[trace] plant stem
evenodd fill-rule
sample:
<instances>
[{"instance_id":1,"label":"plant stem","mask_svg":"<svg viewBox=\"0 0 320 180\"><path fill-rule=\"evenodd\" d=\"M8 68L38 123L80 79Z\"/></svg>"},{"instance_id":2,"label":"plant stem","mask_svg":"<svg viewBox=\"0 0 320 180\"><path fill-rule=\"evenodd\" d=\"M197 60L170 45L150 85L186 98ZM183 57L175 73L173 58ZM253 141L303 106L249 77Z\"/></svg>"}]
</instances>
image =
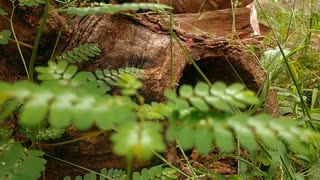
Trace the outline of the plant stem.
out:
<instances>
[{"instance_id":1,"label":"plant stem","mask_svg":"<svg viewBox=\"0 0 320 180\"><path fill-rule=\"evenodd\" d=\"M177 144L182 154L185 159L188 166L191 171L193 176L194 176L194 178L198 180L198 178L194 170L189 161L189 160L181 146L178 139L176 139Z\"/></svg>"},{"instance_id":2,"label":"plant stem","mask_svg":"<svg viewBox=\"0 0 320 180\"><path fill-rule=\"evenodd\" d=\"M45 154L45 156L47 156L51 158L62 162L76 167L87 171L95 174L101 176L99 177L103 177L107 179L114 180L116 179L112 178L100 173L98 173L92 170L76 164L70 162L56 157L52 156L48 154Z\"/></svg>"},{"instance_id":3,"label":"plant stem","mask_svg":"<svg viewBox=\"0 0 320 180\"><path fill-rule=\"evenodd\" d=\"M52 60L54 55L59 41L62 33L64 29L64 28L69 20L69 17L68 20L66 20L64 24L62 26L58 34L55 44L50 57L49 60Z\"/></svg>"},{"instance_id":4,"label":"plant stem","mask_svg":"<svg viewBox=\"0 0 320 180\"><path fill-rule=\"evenodd\" d=\"M44 146L55 146L68 144L79 141L85 139L92 138L90 137L95 137L105 132L106 131L98 131L100 132L96 132L88 135L73 139L66 141L56 143L48 144L42 144L42 143L39 145Z\"/></svg>"},{"instance_id":5,"label":"plant stem","mask_svg":"<svg viewBox=\"0 0 320 180\"><path fill-rule=\"evenodd\" d=\"M133 157L131 154L127 156L127 174L126 178L127 180L131 180L132 167L133 161Z\"/></svg>"},{"instance_id":6,"label":"plant stem","mask_svg":"<svg viewBox=\"0 0 320 180\"><path fill-rule=\"evenodd\" d=\"M153 154L156 156L165 163L169 166L174 169L178 172L186 177L186 179L190 179L191 177L187 174L182 171L178 168L174 166L163 157L158 153L156 151L152 150Z\"/></svg>"},{"instance_id":7,"label":"plant stem","mask_svg":"<svg viewBox=\"0 0 320 180\"><path fill-rule=\"evenodd\" d=\"M13 22L14 12L17 6L13 4L15 3L13 2L12 1L13 5L13 8L11 12L10 23L11 30L18 49L19 53L20 56L26 72L27 78L30 79L29 74L27 67L26 62L25 60L19 44L18 42L19 42L16 35L14 28Z\"/></svg>"},{"instance_id":8,"label":"plant stem","mask_svg":"<svg viewBox=\"0 0 320 180\"><path fill-rule=\"evenodd\" d=\"M29 71L29 80L32 81L33 81L33 77L34 65L38 49L38 47L40 42L41 36L44 30L45 26L46 23L49 15L50 4L50 0L45 0L45 9L41 23L38 31L37 34L34 44L31 57L30 59L29 68L28 73Z\"/></svg>"},{"instance_id":9,"label":"plant stem","mask_svg":"<svg viewBox=\"0 0 320 180\"><path fill-rule=\"evenodd\" d=\"M173 89L175 85L174 80L174 64L173 47L173 34L171 34L173 26L173 13L171 8L170 11L170 31L171 29L170 34L170 69L171 73L170 74L170 78L171 88ZM170 6L172 7L173 4L172 3L173 0L170 0Z\"/></svg>"},{"instance_id":10,"label":"plant stem","mask_svg":"<svg viewBox=\"0 0 320 180\"><path fill-rule=\"evenodd\" d=\"M168 25L168 24L165 20L162 14L159 13L161 19L164 24L169 31L171 35L172 35L174 39L178 44L179 46L182 50L186 56L189 61L190 59L190 61L195 68L203 79L204 79L205 82L211 86L212 86L212 84L208 78L206 76L201 69L196 63L195 61L189 53L185 47L181 42L181 40L180 40L172 29L170 29L170 25Z\"/></svg>"},{"instance_id":11,"label":"plant stem","mask_svg":"<svg viewBox=\"0 0 320 180\"><path fill-rule=\"evenodd\" d=\"M14 40L15 39L9 38L8 39L9 41L20 44L22 46L32 49L33 47L33 46L23 42Z\"/></svg>"}]
</instances>

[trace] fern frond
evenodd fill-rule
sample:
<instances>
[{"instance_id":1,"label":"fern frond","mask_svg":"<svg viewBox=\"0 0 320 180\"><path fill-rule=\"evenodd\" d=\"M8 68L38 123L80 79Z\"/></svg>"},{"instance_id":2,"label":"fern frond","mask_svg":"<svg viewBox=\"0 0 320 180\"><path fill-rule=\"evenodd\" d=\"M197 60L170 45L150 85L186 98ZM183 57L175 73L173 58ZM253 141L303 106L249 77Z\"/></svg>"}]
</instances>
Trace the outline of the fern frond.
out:
<instances>
[{"instance_id":1,"label":"fern frond","mask_svg":"<svg viewBox=\"0 0 320 180\"><path fill-rule=\"evenodd\" d=\"M126 69L121 68L117 70L98 70L94 73L83 71L78 72L77 66L69 64L67 61L59 61L57 62L49 61L47 66L39 66L35 69L38 73L38 79L42 81L47 85L53 82L58 83L65 86L68 86L74 89L86 89L89 91L94 92L98 94L104 94L111 89L111 85L112 86L118 85L119 82L123 80L122 75L129 74L137 78L142 78L144 71L133 67L131 68L124 68Z\"/></svg>"},{"instance_id":2,"label":"fern frond","mask_svg":"<svg viewBox=\"0 0 320 180\"><path fill-rule=\"evenodd\" d=\"M208 112L212 108L220 111L229 113L233 113L236 108L244 108L248 105L256 104L259 102L253 91L246 90L244 85L237 83L233 84L228 87L222 82L218 82L214 83L211 87L205 83L201 82L197 84L194 89L191 85L182 85L179 91L179 97L171 90L169 90L165 93L168 99L174 102L178 105L183 105L180 109L184 109L189 107L190 105L202 112Z\"/></svg>"},{"instance_id":3,"label":"fern frond","mask_svg":"<svg viewBox=\"0 0 320 180\"><path fill-rule=\"evenodd\" d=\"M93 58L100 55L101 53L101 51L96 44L91 43L89 44L85 44L75 48L69 51L63 53L55 58L59 61L67 61L70 63L79 63L83 61L87 61L91 58Z\"/></svg>"},{"instance_id":4,"label":"fern frond","mask_svg":"<svg viewBox=\"0 0 320 180\"><path fill-rule=\"evenodd\" d=\"M124 69L122 68L117 69L119 70L106 70L108 69L101 70L97 70L94 74L96 78L107 83L108 84L114 86L118 85L119 82L123 79L122 76L128 74L133 76L136 78L142 78L144 74L144 70L138 69L134 67L128 67Z\"/></svg>"},{"instance_id":5,"label":"fern frond","mask_svg":"<svg viewBox=\"0 0 320 180\"><path fill-rule=\"evenodd\" d=\"M55 139L59 138L63 135L65 131L62 129L55 128L51 127L50 127L46 129L39 129L37 135L37 139L40 140L44 140Z\"/></svg>"},{"instance_id":6,"label":"fern frond","mask_svg":"<svg viewBox=\"0 0 320 180\"><path fill-rule=\"evenodd\" d=\"M1 179L19 180L24 179L36 179L40 177L40 172L44 170L46 161L42 156L45 154L41 151L37 150L29 150L23 147L22 147L20 143L14 142L14 140L10 140L8 141L0 141L0 175Z\"/></svg>"},{"instance_id":7,"label":"fern frond","mask_svg":"<svg viewBox=\"0 0 320 180\"><path fill-rule=\"evenodd\" d=\"M96 180L103 179L108 178L106 179L121 180L125 180L126 178L126 172L120 169L109 169L103 168L100 173L95 173L91 172L86 174L82 177L83 176L77 176L76 175L75 180ZM63 178L65 179L63 180L71 180L71 177L67 176Z\"/></svg>"},{"instance_id":8,"label":"fern frond","mask_svg":"<svg viewBox=\"0 0 320 180\"><path fill-rule=\"evenodd\" d=\"M82 8L70 7L67 9L62 9L58 11L63 12L65 12L71 15L84 16L88 15L92 15L104 13L109 14L114 14L126 11L131 11L146 10L146 9L162 11L165 9L173 9L169 6L152 3L126 3L122 4L116 4L108 6L96 7L86 7Z\"/></svg>"},{"instance_id":9,"label":"fern frond","mask_svg":"<svg viewBox=\"0 0 320 180\"><path fill-rule=\"evenodd\" d=\"M158 180L164 179L166 180L177 179L177 172L175 169L167 167L163 167L159 165L149 168L150 169L145 168L140 172L134 172L133 175L132 180ZM103 168L100 173L95 173L91 172L86 174L82 177L78 176L74 179L81 180L96 180L106 178L117 180L125 180L126 178L126 172L122 170L118 169L109 169ZM66 180L71 180L71 177L67 176L63 179Z\"/></svg>"},{"instance_id":10,"label":"fern frond","mask_svg":"<svg viewBox=\"0 0 320 180\"><path fill-rule=\"evenodd\" d=\"M216 144L223 152L231 152L236 148L235 139L237 137L241 145L246 149L251 152L257 151L259 142L263 142L270 150L279 150L281 144L286 144L293 152L305 155L309 155L309 149L306 143L310 143L316 147L319 147L318 141L320 134L311 130L299 127L297 122L289 119L283 120L275 119L267 115L263 115L251 116L245 113L239 115L227 114L222 115L214 109L231 113L233 107L242 108L252 103L258 103L251 91L245 90L241 84L235 84L228 87L221 83L216 83L211 87L199 82L194 89L190 86L182 86L179 92L179 96L172 91L165 92L169 102L175 104L175 109L169 119L170 124L166 135L169 140L173 140L178 139L183 148L190 148L194 146L198 150L203 153L207 153Z\"/></svg>"},{"instance_id":11,"label":"fern frond","mask_svg":"<svg viewBox=\"0 0 320 180\"><path fill-rule=\"evenodd\" d=\"M53 84L50 86L42 86L25 81L21 81L14 84L10 84L2 82L0 86L3 85L0 89L0 96L3 102L0 106L0 110L5 111L7 107L6 104L7 101L20 101L23 105L18 113L20 113L19 120L20 124L29 127L39 126L46 118L52 126L56 128L65 128L71 124L73 124L77 129L84 130L89 128L96 124L101 129L108 129L112 127L114 123L129 122L136 119L132 109L137 105L128 97L113 96L93 94L86 92L72 90L58 84Z\"/></svg>"},{"instance_id":12,"label":"fern frond","mask_svg":"<svg viewBox=\"0 0 320 180\"><path fill-rule=\"evenodd\" d=\"M286 144L289 149L298 154L309 155L310 153L307 143L314 145L315 147L319 147L318 141L319 143L320 134L305 128L298 127L298 123L290 119L284 120L275 119L267 115L250 116L244 113L240 115L234 115L224 116L210 112L208 113L204 113L197 111L191 111L183 116L176 115L170 118L170 125L166 135L169 140L173 140L178 139L182 147L186 149L190 148L194 145L197 150L202 153L206 153L210 151L213 146L216 145L223 151L229 153L235 150L236 144L235 138L237 137L241 145L246 149L251 152L257 151L259 142L263 142L270 150L279 150L281 144Z\"/></svg>"}]
</instances>

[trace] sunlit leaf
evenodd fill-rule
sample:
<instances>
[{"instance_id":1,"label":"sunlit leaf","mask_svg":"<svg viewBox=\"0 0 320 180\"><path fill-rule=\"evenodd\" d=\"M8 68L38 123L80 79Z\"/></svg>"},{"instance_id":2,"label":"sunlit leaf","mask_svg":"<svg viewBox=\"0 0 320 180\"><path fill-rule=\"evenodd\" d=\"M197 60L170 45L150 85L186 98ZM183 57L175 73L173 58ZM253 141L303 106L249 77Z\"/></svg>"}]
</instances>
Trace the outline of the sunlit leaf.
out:
<instances>
[{"instance_id":1,"label":"sunlit leaf","mask_svg":"<svg viewBox=\"0 0 320 180\"><path fill-rule=\"evenodd\" d=\"M142 159L147 160L151 158L153 154L152 155L152 150L160 152L165 150L165 146L162 140L161 130L161 126L158 124L152 123L145 123L142 125L135 123L127 123L120 127L117 132L113 134L111 138L114 144L114 152L118 155L122 156L135 157L138 159Z\"/></svg>"},{"instance_id":2,"label":"sunlit leaf","mask_svg":"<svg viewBox=\"0 0 320 180\"><path fill-rule=\"evenodd\" d=\"M179 90L179 94L181 97L188 98L192 96L193 94L193 90L192 86L188 85L182 85Z\"/></svg>"}]
</instances>

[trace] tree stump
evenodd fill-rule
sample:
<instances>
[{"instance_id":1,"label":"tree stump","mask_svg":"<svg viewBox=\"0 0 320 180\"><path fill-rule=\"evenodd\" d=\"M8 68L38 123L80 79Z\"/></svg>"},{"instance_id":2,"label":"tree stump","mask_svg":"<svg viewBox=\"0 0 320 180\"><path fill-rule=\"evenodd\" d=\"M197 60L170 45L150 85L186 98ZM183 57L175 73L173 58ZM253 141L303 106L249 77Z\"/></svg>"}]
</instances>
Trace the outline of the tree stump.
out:
<instances>
[{"instance_id":1,"label":"tree stump","mask_svg":"<svg viewBox=\"0 0 320 180\"><path fill-rule=\"evenodd\" d=\"M100 15L71 18L64 28L63 35L58 44L57 55L85 43L95 43L103 50L102 55L95 59L81 64L81 69L93 71L100 69L117 69L121 67L134 67L145 69L144 86L141 92L147 102L156 101L164 101L164 91L170 87L171 73L176 88L183 84L194 84L202 79L178 43L174 41L172 49L174 53L173 59L174 61L173 72L170 67L170 34L158 15L137 14L133 17L124 15ZM251 36L253 31L250 25L250 10L243 7L235 10L235 22L233 21L231 9L225 9L196 13L174 15L174 31L181 43L211 82L222 81L228 84L239 82L245 83L248 88L257 92L262 86L267 75L260 66L257 58L248 50L247 45L253 45L258 52L261 38ZM111 145L106 134L88 140L52 148L42 147L57 157L61 158L82 166L95 170L103 168L125 168L125 160L112 156ZM38 8L35 15L30 13L36 10L29 8L18 8L14 21L16 30L19 40L30 44L34 41L42 10ZM0 46L0 79L13 81L24 77L22 64L14 44L10 42L9 46ZM52 11L40 46L38 64L45 64L50 56L55 40L60 29L67 20L65 16ZM68 175L80 174L79 169L67 166L57 161L49 159L47 173L48 177L61 177ZM276 96L272 93L269 97L268 110L272 114L276 109ZM63 140L75 138L83 135L83 133L70 130ZM9 23L0 16L0 29L9 29ZM10 12L10 1L0 0L2 8ZM139 168L150 165L150 161L146 163L137 163L134 168ZM23 51L28 60L31 50L25 47ZM235 23L235 31L232 32L232 23ZM29 30L25 32L26 26Z\"/></svg>"}]
</instances>

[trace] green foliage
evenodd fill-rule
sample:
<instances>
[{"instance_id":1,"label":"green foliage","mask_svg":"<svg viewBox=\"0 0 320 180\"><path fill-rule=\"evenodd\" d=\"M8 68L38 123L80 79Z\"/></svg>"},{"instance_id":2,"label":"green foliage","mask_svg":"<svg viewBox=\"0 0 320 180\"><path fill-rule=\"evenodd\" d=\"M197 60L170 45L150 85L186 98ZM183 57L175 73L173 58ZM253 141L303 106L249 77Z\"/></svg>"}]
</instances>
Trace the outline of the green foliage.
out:
<instances>
[{"instance_id":1,"label":"green foliage","mask_svg":"<svg viewBox=\"0 0 320 180\"><path fill-rule=\"evenodd\" d=\"M90 91L95 92L98 94L104 94L112 88L109 86L121 86L121 84L125 84L126 86L122 85L125 90L129 91L130 88L134 93L143 85L139 82L136 82L135 78L129 82L130 78L128 75L131 75L138 78L143 77L144 71L136 68L129 68L114 70L97 70L93 73L85 71L78 72L77 66L69 64L67 61L59 61L57 62L49 61L47 67L39 66L35 69L38 73L38 79L43 81L44 85L47 84L57 83L64 86L68 86L74 89L78 89Z\"/></svg>"},{"instance_id":2,"label":"green foliage","mask_svg":"<svg viewBox=\"0 0 320 180\"><path fill-rule=\"evenodd\" d=\"M229 153L235 150L236 144L235 137L237 137L241 145L250 152L254 152L258 150L260 140L270 149L277 151L282 143L287 144L289 148L296 153L307 155L309 151L306 143L310 143L318 147L318 144L313 141L320 138L319 134L310 130L298 127L298 122L291 120L279 120L267 115L250 116L244 113L240 114L220 114L219 111L232 113L231 109L240 108L244 108L245 104L257 103L258 100L254 97L252 92L244 89L243 85L239 84L235 84L228 87L221 82L217 82L210 87L202 83L197 84L194 89L190 85L185 85L180 88L178 96L171 91L167 91L166 95L171 102L177 106L169 120L170 124L166 135L169 140L173 140L178 139L182 148L190 148L194 146L200 153L208 153L215 144L222 150ZM219 112L209 111L209 108L214 108Z\"/></svg>"},{"instance_id":3,"label":"green foliage","mask_svg":"<svg viewBox=\"0 0 320 180\"><path fill-rule=\"evenodd\" d=\"M30 128L31 141L55 139L62 136L65 128L71 125L79 130L86 130L94 126L102 130L115 129L112 139L114 146L114 153L129 158L150 159L155 151L165 151L165 146L162 139L163 130L168 140L176 141L185 149L194 148L201 153L209 153L215 146L228 153L232 153L239 145L248 151L254 161L257 155L257 161L267 167L267 173L258 174L268 179L273 179L279 173L279 169L284 170L289 178L297 177L302 175L294 172L291 163L292 158L289 153L294 154L296 159L301 160L311 168L310 179L317 177L319 169L318 153L320 136L318 132L302 127L300 122L290 119L275 118L263 114L252 116L244 112L247 106L254 105L259 103L253 92L248 90L242 85L237 83L228 86L220 82L215 83L211 86L204 83L199 83L194 87L185 84L178 90L178 94L171 90L165 92L169 102L145 104L137 91L144 85L137 78L142 77L144 71L134 68L129 68L114 70L98 70L94 72L79 71L73 63L83 62L100 55L101 51L95 44L84 44L57 57L57 62L49 61L47 67L36 67L41 85L22 81L11 84L0 82L0 118L1 124L12 113L16 113L21 126ZM304 117L309 108L312 113L312 120L320 120L319 95L318 58L317 39L312 39L313 35L318 38L319 22L319 16L316 11L310 12L310 22L306 32L304 37L299 37L296 44L290 42L292 29L296 30L301 27L297 22L302 21L303 12L285 9L279 6L279 11L271 16L271 21L279 31L279 45L284 46L284 54L280 54L280 48L274 48L265 52L261 62L269 74L269 80L277 83L288 80L286 71L291 73L292 78L298 81L294 86L290 83L276 88L282 104L287 101L290 107L295 107L292 114L298 116L302 120L308 120ZM0 132L0 177L7 179L37 179L44 168L45 160L40 157L44 152L23 148L20 143L9 140L13 134L13 129L1 127ZM112 5L93 3L93 7L83 7L87 2L80 2L80 8L72 7L78 5L76 1L65 1L65 8L58 11L81 16L103 13L115 13L145 9L160 11L171 8L165 5L142 3L120 4ZM159 166L133 173L132 179L177 179L177 172L173 169ZM101 179L106 178L125 179L124 171L111 169L103 169L99 175ZM36 6L44 4L44 0L19 0L19 6ZM7 44L12 32L8 30L1 30L0 35L0 44ZM121 96L105 95L114 86L121 87ZM159 120L169 120L165 130L160 123L150 121ZM97 179L96 173L89 173L82 178L86 179ZM247 164L241 162L240 172L249 171ZM302 101L310 102L307 107L297 106ZM0 16L7 16L7 12L0 8ZM258 169L253 162L251 167ZM41 20L45 25L46 17ZM313 50L315 54L306 54ZM18 47L20 42L15 38ZM299 92L300 87L305 94ZM76 179L82 179L79 175ZM46 129L47 124L50 128Z\"/></svg>"},{"instance_id":4,"label":"green foliage","mask_svg":"<svg viewBox=\"0 0 320 180\"><path fill-rule=\"evenodd\" d=\"M61 137L64 134L65 130L63 129L59 129L50 127L46 129L42 129L38 130L37 137L38 140L42 140L57 139Z\"/></svg>"},{"instance_id":5,"label":"green foliage","mask_svg":"<svg viewBox=\"0 0 320 180\"><path fill-rule=\"evenodd\" d=\"M141 172L142 173L136 172L134 172L133 175L132 179L135 180L142 180L140 179L147 180L169 180L176 179L178 178L176 169L171 168L167 168L169 167L164 168L161 166L155 166L149 169L144 168Z\"/></svg>"},{"instance_id":6,"label":"green foliage","mask_svg":"<svg viewBox=\"0 0 320 180\"><path fill-rule=\"evenodd\" d=\"M165 120L171 113L173 109L173 107L169 104L159 103L153 102L150 104L145 104L139 108L137 114L140 119L155 120Z\"/></svg>"},{"instance_id":7,"label":"green foliage","mask_svg":"<svg viewBox=\"0 0 320 180\"><path fill-rule=\"evenodd\" d=\"M35 127L41 124L46 118L52 126L56 128L65 128L72 124L74 124L76 128L83 130L91 128L95 124L101 129L109 129L114 125L112 123L129 122L135 119L135 116L131 110L136 106L129 98L117 96L107 96L87 93L85 94L81 91L72 90L58 84L52 84L49 86L42 86L34 84L30 82L23 81L12 84L2 82L0 86L0 105L6 105L8 101L15 104L23 102L23 106L21 107L19 119L20 124L26 127ZM8 106L1 106L0 112L7 110ZM10 108L10 111L14 112L15 108Z\"/></svg>"},{"instance_id":8,"label":"green foliage","mask_svg":"<svg viewBox=\"0 0 320 180\"><path fill-rule=\"evenodd\" d=\"M85 44L75 48L69 51L63 53L59 56L56 57L57 60L62 61L64 60L69 62L70 63L79 63L83 61L87 61L91 58L98 56L101 54L101 50L97 47L97 45L90 43L92 44Z\"/></svg>"},{"instance_id":9,"label":"green foliage","mask_svg":"<svg viewBox=\"0 0 320 180\"><path fill-rule=\"evenodd\" d=\"M45 1L43 0L17 0L19 1L19 5L22 6L29 6L27 7L39 6L41 4L45 4Z\"/></svg>"},{"instance_id":10,"label":"green foliage","mask_svg":"<svg viewBox=\"0 0 320 180\"><path fill-rule=\"evenodd\" d=\"M44 153L38 150L29 150L21 146L21 144L13 141L14 140L7 140L3 141L0 141L0 176L2 179L19 180L24 179L28 180L32 180L36 179L40 177L40 172L44 170L45 166L46 160L41 157Z\"/></svg>"},{"instance_id":11,"label":"green foliage","mask_svg":"<svg viewBox=\"0 0 320 180\"><path fill-rule=\"evenodd\" d=\"M0 127L0 139L9 139L9 138L12 134L14 130L10 128L6 127Z\"/></svg>"},{"instance_id":12,"label":"green foliage","mask_svg":"<svg viewBox=\"0 0 320 180\"><path fill-rule=\"evenodd\" d=\"M0 33L0 45L3 44L1 45L8 44L8 39L11 35L12 34L11 31L7 30L2 30ZM4 13L3 11L2 13Z\"/></svg>"},{"instance_id":13,"label":"green foliage","mask_svg":"<svg viewBox=\"0 0 320 180\"><path fill-rule=\"evenodd\" d=\"M224 112L228 113L232 113L238 108L244 109L246 105L257 104L259 101L255 96L253 92L245 89L244 85L236 83L228 87L224 83L220 82L216 82L210 87L205 83L201 82L196 85L194 90L191 85L182 85L179 91L179 97L176 96L172 90L167 91L166 94L167 98L175 103L178 109L183 110L191 106L202 112L208 112L211 108Z\"/></svg>"},{"instance_id":14,"label":"green foliage","mask_svg":"<svg viewBox=\"0 0 320 180\"><path fill-rule=\"evenodd\" d=\"M135 11L149 9L151 10L162 11L165 9L173 9L170 7L165 5L150 3L127 3L123 4L116 4L108 6L96 7L85 7L81 8L71 7L64 9L58 10L61 12L65 12L71 15L83 16L97 14L103 13L112 14L128 11Z\"/></svg>"},{"instance_id":15,"label":"green foliage","mask_svg":"<svg viewBox=\"0 0 320 180\"><path fill-rule=\"evenodd\" d=\"M116 133L113 134L111 138L114 144L114 153L115 153L121 156L134 157L146 160L151 159L152 155L152 150L160 152L164 151L165 149L164 143L162 141L161 128L160 124L156 123L144 123L140 124L136 123L126 123L119 128Z\"/></svg>"},{"instance_id":16,"label":"green foliage","mask_svg":"<svg viewBox=\"0 0 320 180\"><path fill-rule=\"evenodd\" d=\"M132 180L166 180L177 179L177 172L175 169L166 167L162 167L160 164L159 166L155 166L150 168L149 169L145 168L140 172L134 172L133 175ZM76 180L92 180L105 179L124 180L126 179L126 175L125 171L117 169L109 169L103 168L100 173L93 173L95 172L87 173L84 177L78 176L74 179ZM65 180L70 180L72 179L68 176L63 179Z\"/></svg>"},{"instance_id":17,"label":"green foliage","mask_svg":"<svg viewBox=\"0 0 320 180\"><path fill-rule=\"evenodd\" d=\"M96 173L92 172L85 174L82 178L81 176L77 176L76 175L75 180L96 180L101 179L99 180L107 179L111 179L111 178L115 180L125 180L126 175L125 171L118 169L109 169L103 168L100 173ZM64 180L71 180L72 178L68 176L64 177Z\"/></svg>"},{"instance_id":18,"label":"green foliage","mask_svg":"<svg viewBox=\"0 0 320 180\"><path fill-rule=\"evenodd\" d=\"M5 16L9 14L4 10L5 9L0 8L0 14L1 16Z\"/></svg>"}]
</instances>

